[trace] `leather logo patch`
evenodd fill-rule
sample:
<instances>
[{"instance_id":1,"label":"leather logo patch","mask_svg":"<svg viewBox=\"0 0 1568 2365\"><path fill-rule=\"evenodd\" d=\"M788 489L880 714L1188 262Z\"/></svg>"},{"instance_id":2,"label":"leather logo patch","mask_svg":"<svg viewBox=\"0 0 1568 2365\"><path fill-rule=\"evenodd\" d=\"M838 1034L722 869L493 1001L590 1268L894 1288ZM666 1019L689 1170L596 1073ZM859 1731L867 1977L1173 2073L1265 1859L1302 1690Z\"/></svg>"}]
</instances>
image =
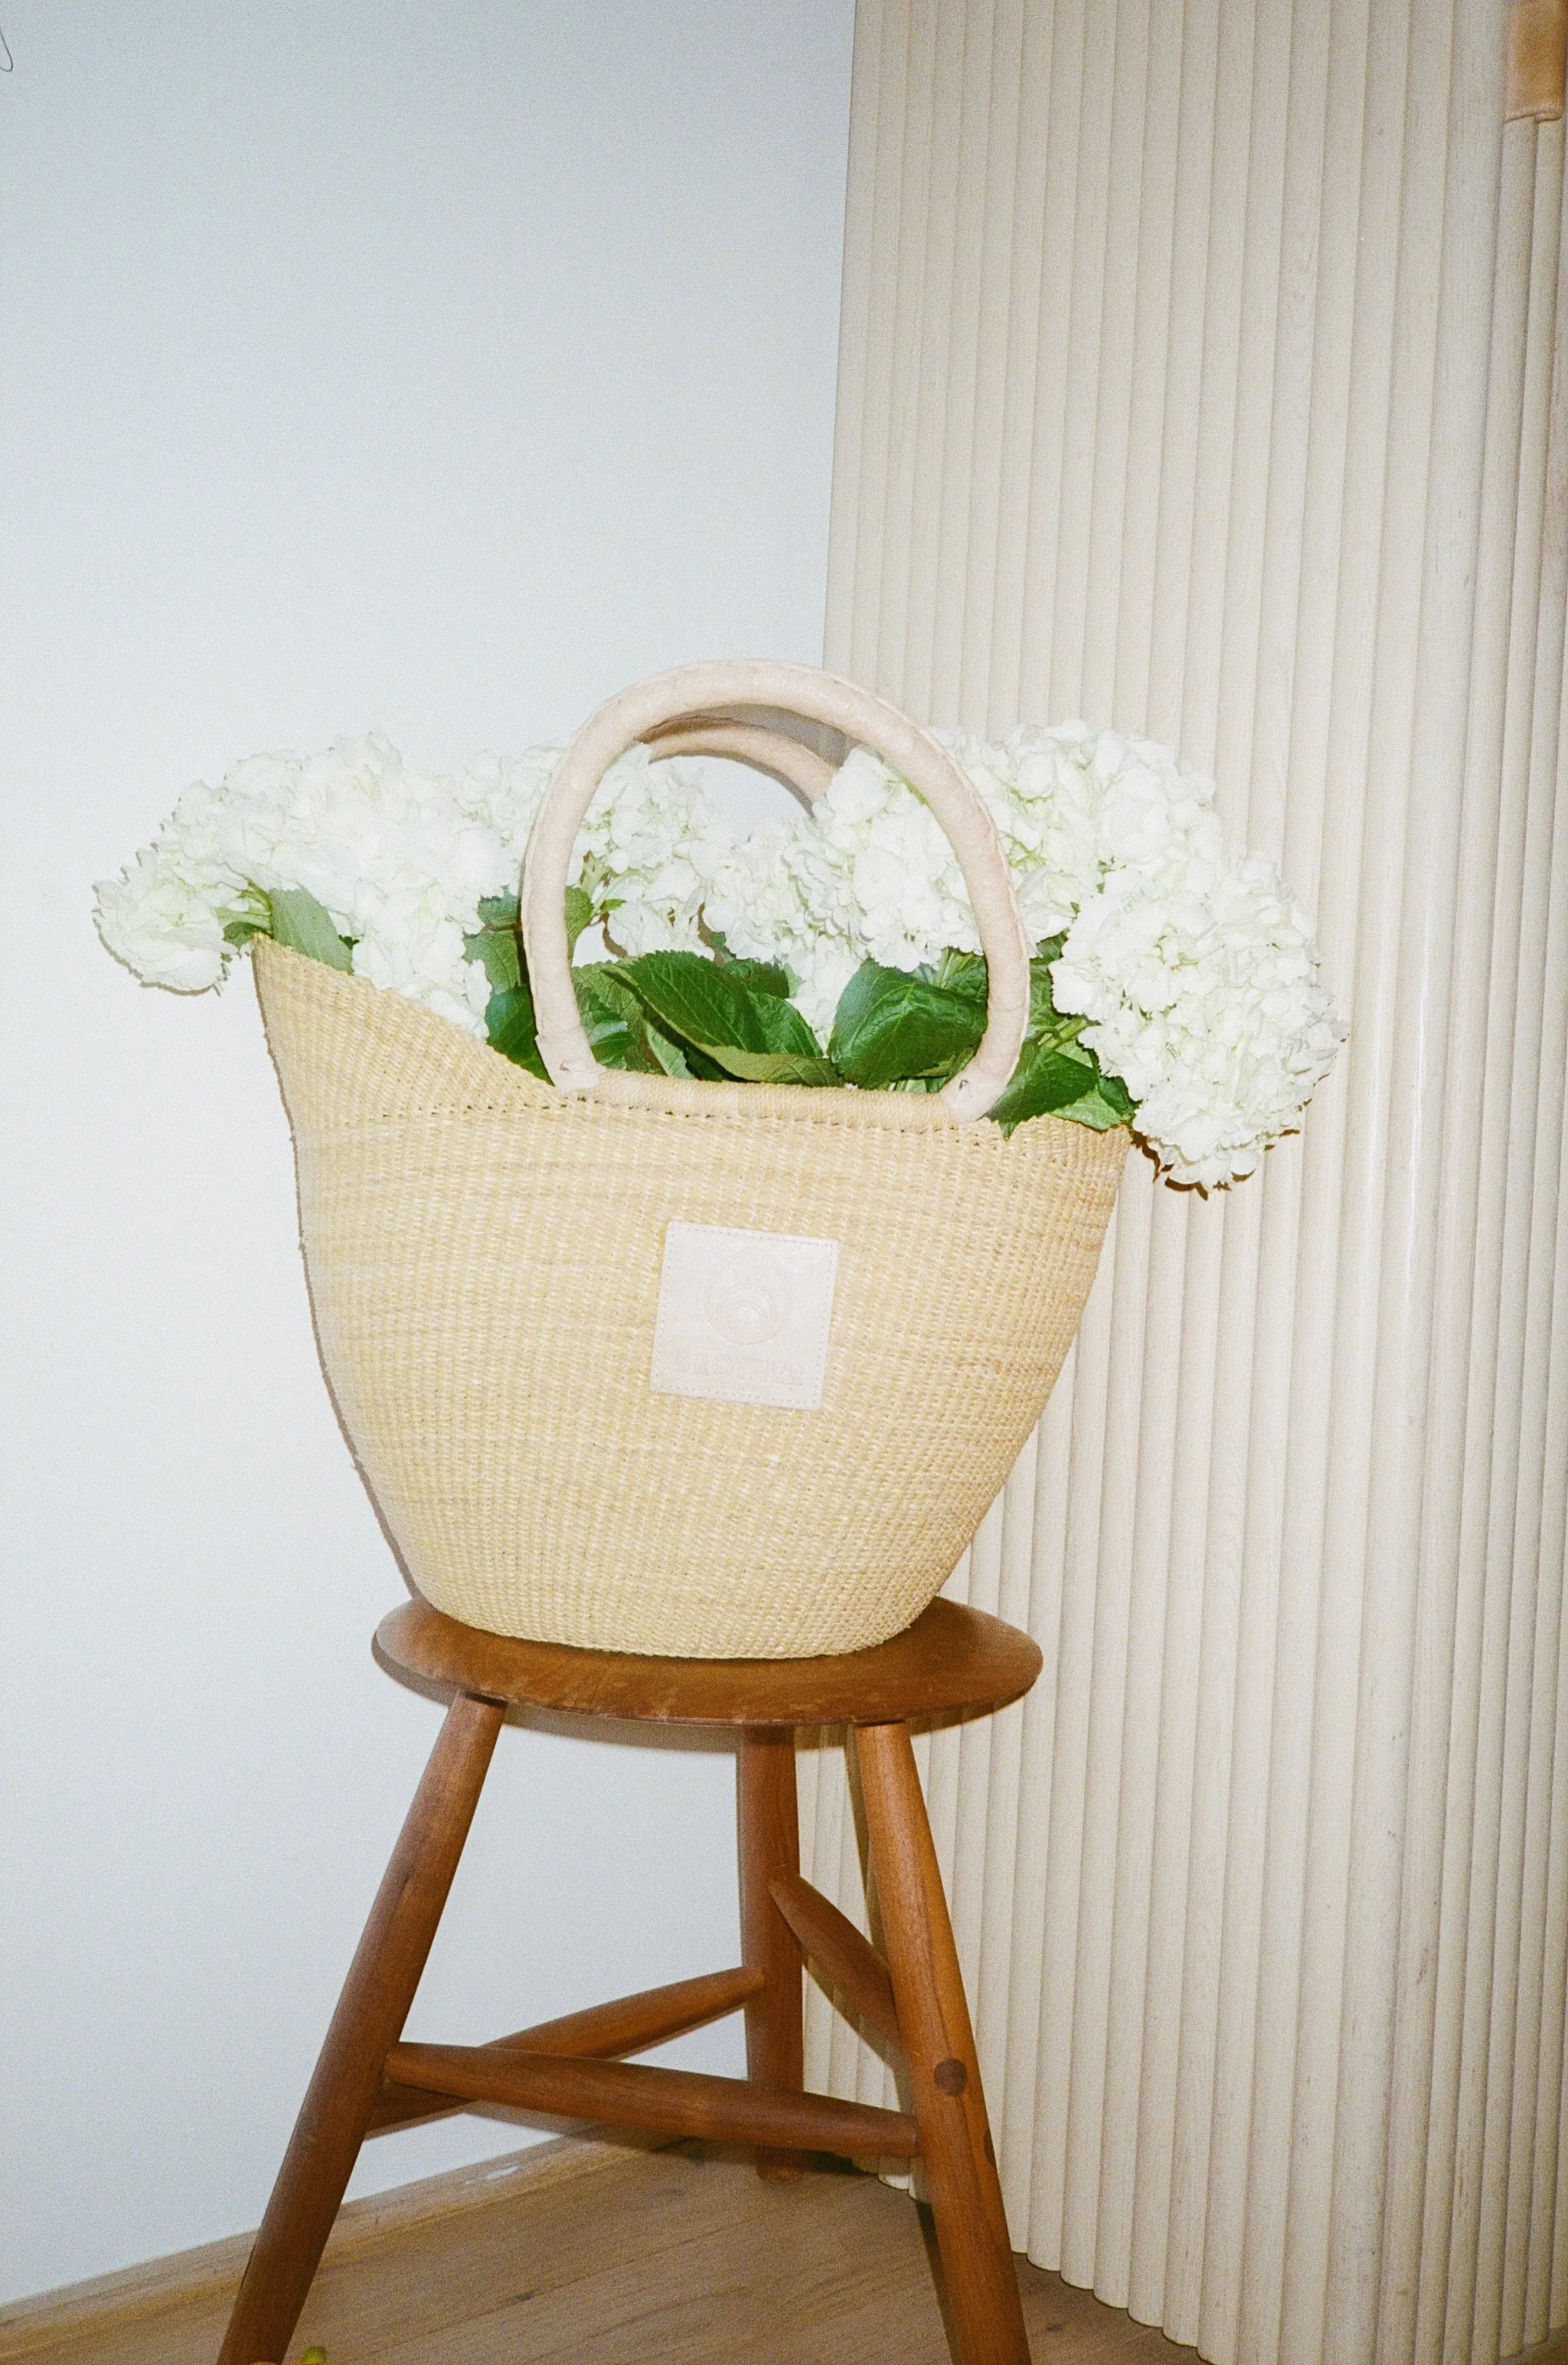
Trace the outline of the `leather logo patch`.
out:
<instances>
[{"instance_id":1,"label":"leather logo patch","mask_svg":"<svg viewBox=\"0 0 1568 2365\"><path fill-rule=\"evenodd\" d=\"M837 1268L838 1243L833 1240L672 1221L666 1228L650 1383L656 1392L804 1410L821 1407Z\"/></svg>"}]
</instances>

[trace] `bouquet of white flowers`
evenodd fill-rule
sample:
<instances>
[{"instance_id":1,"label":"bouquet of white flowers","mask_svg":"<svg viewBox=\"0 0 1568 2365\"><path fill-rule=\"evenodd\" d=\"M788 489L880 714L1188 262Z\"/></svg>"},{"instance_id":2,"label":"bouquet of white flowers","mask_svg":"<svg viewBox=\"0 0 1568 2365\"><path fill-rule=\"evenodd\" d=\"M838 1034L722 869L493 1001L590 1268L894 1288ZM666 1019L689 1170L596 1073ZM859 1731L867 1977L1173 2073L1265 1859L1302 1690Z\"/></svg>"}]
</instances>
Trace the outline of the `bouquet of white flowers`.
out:
<instances>
[{"instance_id":1,"label":"bouquet of white flowers","mask_svg":"<svg viewBox=\"0 0 1568 2365\"><path fill-rule=\"evenodd\" d=\"M616 763L579 838L567 908L578 1000L595 1056L606 1066L699 1077L935 1092L972 1056L985 1022L986 969L958 858L926 805L879 757L855 750L812 808L739 839L688 770L639 745ZM1226 846L1210 782L1154 742L1072 723L1017 727L999 745L956 734L945 741L981 795L1001 834L1033 951L1030 1024L1014 1082L990 1115L1006 1129L1046 1112L1099 1127L1129 1123L1174 1182L1212 1188L1249 1173L1270 1144L1294 1126L1344 1034L1322 983L1311 925L1270 860ZM517 880L532 821L562 751L540 745L511 760L484 756L453 777L415 773L375 734L309 757L257 755L185 793L153 843L97 892L96 922L106 947L144 981L190 992L218 985L237 948L259 933L422 1003L543 1078L518 925Z\"/></svg>"}]
</instances>

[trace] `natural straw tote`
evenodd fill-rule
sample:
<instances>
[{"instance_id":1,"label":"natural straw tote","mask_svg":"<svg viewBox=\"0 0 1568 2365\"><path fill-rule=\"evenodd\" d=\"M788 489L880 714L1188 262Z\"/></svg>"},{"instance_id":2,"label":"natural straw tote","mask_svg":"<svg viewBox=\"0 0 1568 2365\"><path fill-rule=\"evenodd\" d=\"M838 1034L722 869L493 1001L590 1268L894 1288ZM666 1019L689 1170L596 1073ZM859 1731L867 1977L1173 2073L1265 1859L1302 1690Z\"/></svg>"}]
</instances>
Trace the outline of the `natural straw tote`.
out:
<instances>
[{"instance_id":1,"label":"natural straw tote","mask_svg":"<svg viewBox=\"0 0 1568 2365\"><path fill-rule=\"evenodd\" d=\"M952 1570L1047 1401L1091 1287L1128 1138L1041 1116L1006 1138L982 1117L1014 1070L1028 1008L1027 944L997 832L970 782L939 745L878 697L815 669L774 663L715 663L678 669L613 697L584 726L557 769L534 825L524 872L521 925L549 1086L407 999L257 938L257 983L295 1136L303 1239L321 1354L345 1426L411 1578L430 1602L458 1620L503 1634L633 1653L758 1659L843 1653L888 1639L917 1616ZM926 799L958 853L990 967L989 1023L975 1059L937 1095L678 1080L597 1068L572 990L564 911L568 862L581 820L608 767L630 745L719 747L789 773L811 795L828 775L797 743L708 717L713 708L768 708L827 725L877 752ZM673 1392L665 1324L681 1373L719 1394ZM770 1363L769 1324L797 1358Z\"/></svg>"}]
</instances>

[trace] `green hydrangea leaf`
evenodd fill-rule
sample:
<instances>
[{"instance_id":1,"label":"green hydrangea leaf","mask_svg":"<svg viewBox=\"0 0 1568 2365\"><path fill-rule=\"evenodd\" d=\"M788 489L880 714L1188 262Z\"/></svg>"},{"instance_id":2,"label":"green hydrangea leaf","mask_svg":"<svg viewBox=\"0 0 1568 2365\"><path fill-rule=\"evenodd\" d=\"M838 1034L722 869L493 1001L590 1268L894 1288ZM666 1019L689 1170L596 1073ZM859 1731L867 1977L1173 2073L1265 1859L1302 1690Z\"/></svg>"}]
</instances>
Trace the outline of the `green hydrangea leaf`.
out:
<instances>
[{"instance_id":1,"label":"green hydrangea leaf","mask_svg":"<svg viewBox=\"0 0 1568 2365\"><path fill-rule=\"evenodd\" d=\"M618 983L609 964L590 964L573 970L573 982L584 1027L596 1059L605 1067L645 1072L656 1071L659 1063L653 1056L646 1039L645 1014L634 995Z\"/></svg>"},{"instance_id":2,"label":"green hydrangea leaf","mask_svg":"<svg viewBox=\"0 0 1568 2365\"><path fill-rule=\"evenodd\" d=\"M1062 1041L1075 1035L1087 1021L1081 1016L1058 1014L1054 1004L1050 972L1065 941L1064 936L1042 942L1030 964L1030 1009L1028 1030L1030 1036L1054 1035Z\"/></svg>"},{"instance_id":3,"label":"green hydrangea leaf","mask_svg":"<svg viewBox=\"0 0 1568 2365\"><path fill-rule=\"evenodd\" d=\"M591 895L580 886L568 885L566 891L566 923L569 958L578 939L594 918L594 903Z\"/></svg>"},{"instance_id":4,"label":"green hydrangea leaf","mask_svg":"<svg viewBox=\"0 0 1568 2365\"><path fill-rule=\"evenodd\" d=\"M984 1002L988 990L988 970L984 956L948 947L933 967L923 967L919 973L940 987ZM1050 970L1065 944L1065 935L1041 941L1030 963L1031 999L1028 1032L1038 1034L1058 1022L1051 992Z\"/></svg>"},{"instance_id":5,"label":"green hydrangea leaf","mask_svg":"<svg viewBox=\"0 0 1568 2365\"><path fill-rule=\"evenodd\" d=\"M770 1051L824 1063L823 1049L803 1014L793 1003L776 995L770 988L756 990L755 1012Z\"/></svg>"},{"instance_id":6,"label":"green hydrangea leaf","mask_svg":"<svg viewBox=\"0 0 1568 2365\"><path fill-rule=\"evenodd\" d=\"M504 925L488 926L464 939L465 952L469 960L482 960L492 989L498 992L514 990L522 985L519 944L515 929Z\"/></svg>"},{"instance_id":7,"label":"green hydrangea leaf","mask_svg":"<svg viewBox=\"0 0 1568 2365\"><path fill-rule=\"evenodd\" d=\"M839 1086L844 1081L831 1060L822 1056L812 1057L786 1052L756 1053L726 1047L701 1047L733 1079L761 1083L819 1086Z\"/></svg>"},{"instance_id":8,"label":"green hydrangea leaf","mask_svg":"<svg viewBox=\"0 0 1568 2365\"><path fill-rule=\"evenodd\" d=\"M819 1049L807 1028L807 1045L785 1045L770 1039L767 1011L780 1008L776 997L754 992L727 968L690 952L660 952L637 957L617 964L617 972L667 1030L695 1046L733 1048L759 1053L791 1048L815 1052Z\"/></svg>"},{"instance_id":9,"label":"green hydrangea leaf","mask_svg":"<svg viewBox=\"0 0 1568 2365\"><path fill-rule=\"evenodd\" d=\"M791 990L790 976L781 967L774 963L726 956L718 957L717 965L724 970L729 977L753 992L772 999L786 1000Z\"/></svg>"},{"instance_id":10,"label":"green hydrangea leaf","mask_svg":"<svg viewBox=\"0 0 1568 2365\"><path fill-rule=\"evenodd\" d=\"M274 891L268 897L271 915L271 934L276 942L345 972L352 969L352 946L339 933L327 909L304 889L295 888Z\"/></svg>"},{"instance_id":11,"label":"green hydrangea leaf","mask_svg":"<svg viewBox=\"0 0 1568 2365\"><path fill-rule=\"evenodd\" d=\"M486 1009L487 1037L493 1048L542 1081L550 1081L538 1048L535 1014L532 995L526 984L493 992Z\"/></svg>"},{"instance_id":12,"label":"green hydrangea leaf","mask_svg":"<svg viewBox=\"0 0 1568 2365\"><path fill-rule=\"evenodd\" d=\"M1107 1130L1133 1122L1137 1107L1121 1079L1102 1070L1093 1089L1080 1101L1067 1104L1059 1114L1100 1130Z\"/></svg>"},{"instance_id":13,"label":"green hydrangea leaf","mask_svg":"<svg viewBox=\"0 0 1568 2365\"><path fill-rule=\"evenodd\" d=\"M1087 1065L1069 1053L1026 1041L1011 1082L988 1114L1007 1133L1029 1118L1045 1114L1060 1112L1092 1090L1094 1079Z\"/></svg>"},{"instance_id":14,"label":"green hydrangea leaf","mask_svg":"<svg viewBox=\"0 0 1568 2365\"><path fill-rule=\"evenodd\" d=\"M952 992L928 980L868 960L849 981L838 1002L828 1056L846 1080L864 1088L881 1088L910 1078L951 1075L971 1057L984 1030L985 1005L969 994Z\"/></svg>"},{"instance_id":15,"label":"green hydrangea leaf","mask_svg":"<svg viewBox=\"0 0 1568 2365\"><path fill-rule=\"evenodd\" d=\"M835 1084L840 1081L802 1014L775 989L789 981L770 965L756 965L772 972L764 985L747 974L754 964L711 962L690 953L655 953L617 963L613 974L625 990L633 991L651 1022L680 1041L692 1074L709 1078L724 1075L748 1082L801 1084Z\"/></svg>"},{"instance_id":16,"label":"green hydrangea leaf","mask_svg":"<svg viewBox=\"0 0 1568 2365\"><path fill-rule=\"evenodd\" d=\"M235 947L243 947L254 936L270 934L272 925L270 899L263 891L248 884L242 889L236 903L216 914L223 923L224 940Z\"/></svg>"},{"instance_id":17,"label":"green hydrangea leaf","mask_svg":"<svg viewBox=\"0 0 1568 2365\"><path fill-rule=\"evenodd\" d=\"M701 1055L692 1047L680 1045L648 1020L644 1026L644 1038L655 1063L668 1076L689 1078L700 1076L711 1081L718 1081L718 1070L701 1059Z\"/></svg>"},{"instance_id":18,"label":"green hydrangea leaf","mask_svg":"<svg viewBox=\"0 0 1568 2365\"><path fill-rule=\"evenodd\" d=\"M674 1039L655 1023L644 1003L621 975L619 965L599 963L574 968L573 979L579 1007L591 1048L599 1064L626 1070L689 1077L698 1073L715 1081L722 1071Z\"/></svg>"},{"instance_id":19,"label":"green hydrangea leaf","mask_svg":"<svg viewBox=\"0 0 1568 2365\"><path fill-rule=\"evenodd\" d=\"M1103 1073L1092 1054L1076 1041L1060 1048L1043 1041L1027 1042L1008 1088L987 1114L1009 1137L1020 1123L1047 1113L1104 1131L1129 1121L1135 1107L1119 1079Z\"/></svg>"},{"instance_id":20,"label":"green hydrangea leaf","mask_svg":"<svg viewBox=\"0 0 1568 2365\"><path fill-rule=\"evenodd\" d=\"M984 1002L988 989L987 965L983 955L958 951L949 947L942 955L935 969L934 981L939 987Z\"/></svg>"},{"instance_id":21,"label":"green hydrangea leaf","mask_svg":"<svg viewBox=\"0 0 1568 2365\"><path fill-rule=\"evenodd\" d=\"M765 986L754 982L742 963L719 965L692 953L650 954L575 973L597 981L590 989L610 1010L617 1023L589 1033L597 1057L711 1080L726 1076L753 1082L831 1084L838 1081L804 1018L774 990L782 974L775 971Z\"/></svg>"},{"instance_id":22,"label":"green hydrangea leaf","mask_svg":"<svg viewBox=\"0 0 1568 2365\"><path fill-rule=\"evenodd\" d=\"M492 989L498 992L512 992L527 983L520 922L520 904L515 893L481 899L477 907L482 927L463 940L465 958L482 962ZM593 917L592 901L580 888L568 887L566 891L566 917L569 958L577 940Z\"/></svg>"}]
</instances>

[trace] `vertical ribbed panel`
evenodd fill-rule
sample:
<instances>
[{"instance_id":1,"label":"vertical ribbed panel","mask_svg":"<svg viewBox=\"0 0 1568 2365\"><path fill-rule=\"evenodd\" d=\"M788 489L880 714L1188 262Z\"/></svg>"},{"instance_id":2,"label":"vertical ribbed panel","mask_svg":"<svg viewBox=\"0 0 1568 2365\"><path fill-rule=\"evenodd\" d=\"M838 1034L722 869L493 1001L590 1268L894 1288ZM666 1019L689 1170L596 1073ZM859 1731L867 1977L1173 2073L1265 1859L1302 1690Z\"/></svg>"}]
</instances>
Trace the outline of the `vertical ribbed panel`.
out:
<instances>
[{"instance_id":1,"label":"vertical ribbed panel","mask_svg":"<svg viewBox=\"0 0 1568 2365\"><path fill-rule=\"evenodd\" d=\"M990 730L1078 713L1164 738L1215 774L1233 830L1275 854L1311 906L1353 1041L1296 1138L1229 1196L1170 1192L1134 1159L1080 1341L1047 1413L954 1583L1031 1629L1047 1654L1036 1692L1004 1716L921 1744L995 2113L1015 2241L1224 2364L1495 2361L1568 2321L1568 2176L1561 2176L1568 1911L1568 1661L1561 1629L1567 1445L1568 813L1559 821L1568 526L1562 127L1502 126L1506 11L1481 0L861 0L857 54L827 661L933 720ZM816 1878L861 1912L856 1810L831 1745L802 1761L807 1842ZM813 2077L881 2100L887 2072L812 2002Z\"/></svg>"}]
</instances>

